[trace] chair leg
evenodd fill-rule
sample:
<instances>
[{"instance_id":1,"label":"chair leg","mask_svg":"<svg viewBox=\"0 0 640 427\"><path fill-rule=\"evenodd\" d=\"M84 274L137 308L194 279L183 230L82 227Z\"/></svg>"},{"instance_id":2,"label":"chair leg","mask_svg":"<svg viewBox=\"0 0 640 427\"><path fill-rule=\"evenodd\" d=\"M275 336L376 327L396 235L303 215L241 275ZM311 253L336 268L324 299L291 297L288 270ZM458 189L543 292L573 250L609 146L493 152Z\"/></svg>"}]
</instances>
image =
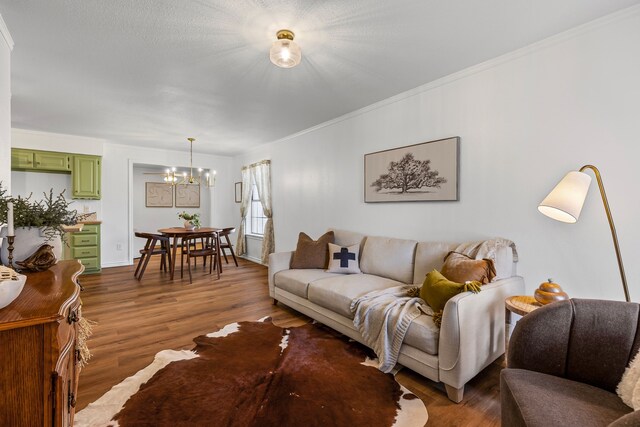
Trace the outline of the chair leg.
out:
<instances>
[{"instance_id":1,"label":"chair leg","mask_svg":"<svg viewBox=\"0 0 640 427\"><path fill-rule=\"evenodd\" d=\"M189 253L187 255L187 262L189 277L189 281L191 285L192 283L192 278L191 265L191 261L190 263L191 257Z\"/></svg>"},{"instance_id":2,"label":"chair leg","mask_svg":"<svg viewBox=\"0 0 640 427\"><path fill-rule=\"evenodd\" d=\"M227 256L226 251L223 247L221 250L222 252L222 256L223 254L226 264L230 263L228 261L228 260Z\"/></svg>"},{"instance_id":3,"label":"chair leg","mask_svg":"<svg viewBox=\"0 0 640 427\"><path fill-rule=\"evenodd\" d=\"M134 277L137 279L138 278L138 274L143 263L146 254L141 254L137 267L134 273Z\"/></svg>"},{"instance_id":4,"label":"chair leg","mask_svg":"<svg viewBox=\"0 0 640 427\"><path fill-rule=\"evenodd\" d=\"M184 244L181 251L181 275L181 279L183 278L184 262ZM187 261L189 261L188 259Z\"/></svg>"},{"instance_id":5,"label":"chair leg","mask_svg":"<svg viewBox=\"0 0 640 427\"><path fill-rule=\"evenodd\" d=\"M145 257L144 264L142 267L142 269L139 274L138 278L139 282L142 278L144 274L147 267L149 261L151 257L148 253Z\"/></svg>"},{"instance_id":6,"label":"chair leg","mask_svg":"<svg viewBox=\"0 0 640 427\"><path fill-rule=\"evenodd\" d=\"M232 247L230 246L229 248L231 252L231 254L232 256L236 267L238 267L238 263L234 252Z\"/></svg>"}]
</instances>

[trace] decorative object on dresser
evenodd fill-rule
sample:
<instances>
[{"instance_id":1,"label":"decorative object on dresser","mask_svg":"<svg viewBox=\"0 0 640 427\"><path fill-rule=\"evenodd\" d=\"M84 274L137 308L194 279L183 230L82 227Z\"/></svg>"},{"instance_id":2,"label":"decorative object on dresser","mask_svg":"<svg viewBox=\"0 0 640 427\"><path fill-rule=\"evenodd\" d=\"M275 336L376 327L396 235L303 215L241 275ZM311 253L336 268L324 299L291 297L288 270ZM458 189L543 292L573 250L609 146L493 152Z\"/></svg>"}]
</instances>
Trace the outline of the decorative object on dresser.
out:
<instances>
[{"instance_id":1,"label":"decorative object on dresser","mask_svg":"<svg viewBox=\"0 0 640 427\"><path fill-rule=\"evenodd\" d=\"M0 310L0 347L4 356L0 360L0 386L3 391L0 395L0 425L68 426L73 425L81 352L77 346L78 324L81 318L80 310L79 287L76 280L84 267L77 261L61 261L45 272L27 273L27 284L20 295L8 306Z\"/></svg>"},{"instance_id":2,"label":"decorative object on dresser","mask_svg":"<svg viewBox=\"0 0 640 427\"><path fill-rule=\"evenodd\" d=\"M76 415L76 427L117 424L121 427L140 425L179 425L188 420L188 425L273 426L337 426L423 427L429 418L424 403L396 381L393 375L383 373L376 369L367 348L321 325L311 324L286 329L275 326L268 317L261 322L232 323L215 332L195 338L195 348L190 351L165 350L158 353L150 365L125 380Z\"/></svg>"},{"instance_id":3,"label":"decorative object on dresser","mask_svg":"<svg viewBox=\"0 0 640 427\"><path fill-rule=\"evenodd\" d=\"M365 183L364 196L365 202L449 201L455 201L459 200L458 194L459 180L458 160L459 156L459 136L366 154L364 158Z\"/></svg>"},{"instance_id":4,"label":"decorative object on dresser","mask_svg":"<svg viewBox=\"0 0 640 427\"><path fill-rule=\"evenodd\" d=\"M9 206L13 206L13 222L6 228L2 229L3 237L9 235L10 228L15 227L15 241L13 255L13 262L22 261L32 254L44 243L50 244L57 258L60 259L62 254L62 238L65 233L65 226L76 224L78 215L76 210L69 209L72 202L65 200L64 191L54 197L52 188L41 201L31 201L32 194L25 198L9 196L0 183L0 223L9 222ZM8 265L8 242L3 242L2 253L2 262Z\"/></svg>"},{"instance_id":5,"label":"decorative object on dresser","mask_svg":"<svg viewBox=\"0 0 640 427\"><path fill-rule=\"evenodd\" d=\"M577 171L570 171L554 188L538 206L538 210L545 215L555 220L567 223L574 223L578 221L591 181L591 177L584 172L589 169L594 172L609 225L611 233L626 301L630 303L630 297L627 284L626 276L620 251L617 234L600 172L594 165L584 165Z\"/></svg>"},{"instance_id":6,"label":"decorative object on dresser","mask_svg":"<svg viewBox=\"0 0 640 427\"><path fill-rule=\"evenodd\" d=\"M570 299L566 292L563 291L561 286L553 282L553 281L550 277L547 282L544 282L535 290L534 295L535 300L541 304L544 305L548 304L552 302L560 301Z\"/></svg>"},{"instance_id":7,"label":"decorative object on dresser","mask_svg":"<svg viewBox=\"0 0 640 427\"><path fill-rule=\"evenodd\" d=\"M0 266L0 309L4 308L12 302L18 297L22 290L26 281L26 276L18 274L11 268Z\"/></svg>"},{"instance_id":8,"label":"decorative object on dresser","mask_svg":"<svg viewBox=\"0 0 640 427\"><path fill-rule=\"evenodd\" d=\"M56 263L57 259L53 251L53 247L47 244L43 244L29 257L22 261L18 261L17 264L22 272L24 270L31 271L44 271L48 269Z\"/></svg>"}]
</instances>

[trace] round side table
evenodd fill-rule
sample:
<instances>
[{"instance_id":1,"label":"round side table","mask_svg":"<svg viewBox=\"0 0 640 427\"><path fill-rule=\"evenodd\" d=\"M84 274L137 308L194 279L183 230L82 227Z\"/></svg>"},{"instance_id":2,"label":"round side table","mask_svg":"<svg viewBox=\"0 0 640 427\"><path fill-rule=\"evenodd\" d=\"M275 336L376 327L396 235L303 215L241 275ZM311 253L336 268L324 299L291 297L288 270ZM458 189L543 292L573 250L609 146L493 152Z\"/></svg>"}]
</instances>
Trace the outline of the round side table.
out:
<instances>
[{"instance_id":1,"label":"round side table","mask_svg":"<svg viewBox=\"0 0 640 427\"><path fill-rule=\"evenodd\" d=\"M524 316L541 307L543 305L536 301L533 296L512 296L505 299L505 359L507 354L509 340L512 330L512 313L522 316Z\"/></svg>"}]
</instances>

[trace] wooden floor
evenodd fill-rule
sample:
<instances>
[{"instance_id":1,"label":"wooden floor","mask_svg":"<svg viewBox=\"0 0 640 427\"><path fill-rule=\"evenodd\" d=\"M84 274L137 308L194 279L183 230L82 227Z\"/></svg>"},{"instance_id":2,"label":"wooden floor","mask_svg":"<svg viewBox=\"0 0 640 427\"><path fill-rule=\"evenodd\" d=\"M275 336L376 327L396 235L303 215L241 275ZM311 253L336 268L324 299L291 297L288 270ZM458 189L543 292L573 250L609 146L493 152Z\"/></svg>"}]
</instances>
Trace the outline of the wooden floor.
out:
<instances>
[{"instance_id":1,"label":"wooden floor","mask_svg":"<svg viewBox=\"0 0 640 427\"><path fill-rule=\"evenodd\" d=\"M267 268L239 258L239 267L223 264L223 273L219 281L204 272L201 265L194 272L194 283L189 285L188 276L181 280L178 273L173 283L169 281L168 274L159 271L159 264L155 259L151 262L141 283L133 278L134 267L121 267L105 269L101 274L81 276L81 282L85 289L81 294L84 317L97 322L89 344L93 357L80 376L77 410L98 398L113 386L150 363L157 352L166 349L189 349L193 347L192 339L196 336L214 331L229 323L271 316L275 324L282 326L297 326L309 321L307 317L281 304L274 306L268 295ZM457 405L448 400L442 386L404 368L398 375L399 382L423 399L429 413L428 426L496 426L500 425L499 388L499 374L504 359L499 359L466 385L464 401Z\"/></svg>"}]
</instances>

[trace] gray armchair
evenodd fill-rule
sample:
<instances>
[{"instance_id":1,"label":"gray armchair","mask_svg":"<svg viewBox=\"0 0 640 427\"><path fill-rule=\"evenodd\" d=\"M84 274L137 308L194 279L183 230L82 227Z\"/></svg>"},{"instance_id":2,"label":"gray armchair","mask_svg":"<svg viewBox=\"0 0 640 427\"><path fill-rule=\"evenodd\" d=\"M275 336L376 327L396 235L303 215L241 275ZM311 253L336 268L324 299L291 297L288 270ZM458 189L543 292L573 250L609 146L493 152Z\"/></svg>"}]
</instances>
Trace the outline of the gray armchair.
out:
<instances>
[{"instance_id":1,"label":"gray armchair","mask_svg":"<svg viewBox=\"0 0 640 427\"><path fill-rule=\"evenodd\" d=\"M573 299L548 305L527 315L519 321L512 335L508 351L508 367L501 372L501 399L502 425L506 427L533 426L547 427L552 426L640 426L640 411L634 412L616 395L616 388L626 368L640 346L640 305L635 303L597 300Z\"/></svg>"}]
</instances>

